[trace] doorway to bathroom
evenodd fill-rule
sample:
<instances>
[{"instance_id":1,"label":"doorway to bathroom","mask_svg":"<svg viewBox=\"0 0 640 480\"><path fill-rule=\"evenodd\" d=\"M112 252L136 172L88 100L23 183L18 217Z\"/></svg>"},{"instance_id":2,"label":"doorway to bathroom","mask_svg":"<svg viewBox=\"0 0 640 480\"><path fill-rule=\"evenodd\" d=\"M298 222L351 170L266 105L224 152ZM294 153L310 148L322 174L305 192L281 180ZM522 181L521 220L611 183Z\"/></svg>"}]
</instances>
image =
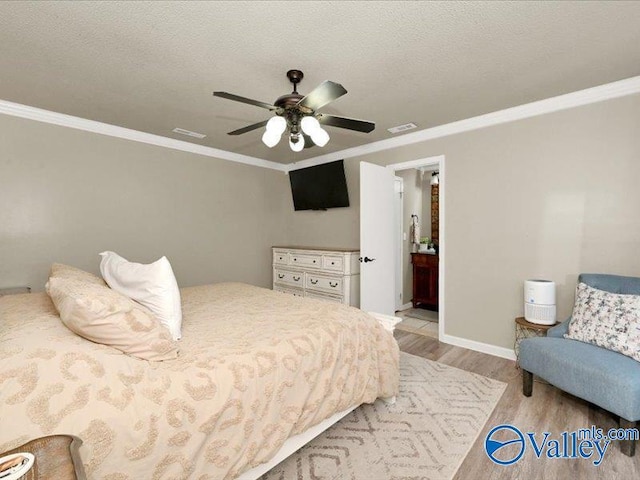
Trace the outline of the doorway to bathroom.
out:
<instances>
[{"instance_id":1,"label":"doorway to bathroom","mask_svg":"<svg viewBox=\"0 0 640 480\"><path fill-rule=\"evenodd\" d=\"M438 156L388 166L395 171L394 194L394 241L395 305L396 315L403 320L397 328L415 333L436 338L444 334L444 257L443 218L444 156Z\"/></svg>"}]
</instances>

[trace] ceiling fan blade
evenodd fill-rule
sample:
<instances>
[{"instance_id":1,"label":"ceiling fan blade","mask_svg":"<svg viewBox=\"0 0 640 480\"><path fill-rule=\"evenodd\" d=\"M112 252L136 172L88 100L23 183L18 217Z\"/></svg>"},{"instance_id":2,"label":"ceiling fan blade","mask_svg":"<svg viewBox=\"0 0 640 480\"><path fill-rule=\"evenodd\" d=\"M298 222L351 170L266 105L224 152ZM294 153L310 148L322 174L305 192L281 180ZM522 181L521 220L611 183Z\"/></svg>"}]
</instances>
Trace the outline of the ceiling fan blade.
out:
<instances>
[{"instance_id":1,"label":"ceiling fan blade","mask_svg":"<svg viewBox=\"0 0 640 480\"><path fill-rule=\"evenodd\" d=\"M228 132L228 135L240 135L254 130L262 127L266 126L268 120L264 120L264 121L253 124L230 132Z\"/></svg>"},{"instance_id":2,"label":"ceiling fan blade","mask_svg":"<svg viewBox=\"0 0 640 480\"><path fill-rule=\"evenodd\" d=\"M216 91L212 93L214 96L231 100L247 104L256 106L270 110L276 110L277 108L276 106L268 103L255 100L233 94L226 92Z\"/></svg>"},{"instance_id":3,"label":"ceiling fan blade","mask_svg":"<svg viewBox=\"0 0 640 480\"><path fill-rule=\"evenodd\" d=\"M323 82L298 102L297 106L305 107L315 111L338 98L347 93L347 90L340 84L328 80Z\"/></svg>"},{"instance_id":4,"label":"ceiling fan blade","mask_svg":"<svg viewBox=\"0 0 640 480\"><path fill-rule=\"evenodd\" d=\"M368 133L375 129L375 123L367 121L325 114L320 114L318 117L318 121L322 124L361 132Z\"/></svg>"}]
</instances>

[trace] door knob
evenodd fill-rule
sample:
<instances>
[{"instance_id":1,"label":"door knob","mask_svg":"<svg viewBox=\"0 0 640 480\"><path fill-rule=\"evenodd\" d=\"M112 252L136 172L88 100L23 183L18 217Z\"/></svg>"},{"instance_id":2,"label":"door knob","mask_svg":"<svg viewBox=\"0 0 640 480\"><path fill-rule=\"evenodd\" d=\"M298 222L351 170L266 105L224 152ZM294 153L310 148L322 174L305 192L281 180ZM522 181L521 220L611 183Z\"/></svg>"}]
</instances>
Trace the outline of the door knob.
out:
<instances>
[{"instance_id":1,"label":"door knob","mask_svg":"<svg viewBox=\"0 0 640 480\"><path fill-rule=\"evenodd\" d=\"M359 260L362 264L363 261L365 263L372 262L376 259L374 258L370 258L365 256L364 258L362 257L359 258Z\"/></svg>"}]
</instances>

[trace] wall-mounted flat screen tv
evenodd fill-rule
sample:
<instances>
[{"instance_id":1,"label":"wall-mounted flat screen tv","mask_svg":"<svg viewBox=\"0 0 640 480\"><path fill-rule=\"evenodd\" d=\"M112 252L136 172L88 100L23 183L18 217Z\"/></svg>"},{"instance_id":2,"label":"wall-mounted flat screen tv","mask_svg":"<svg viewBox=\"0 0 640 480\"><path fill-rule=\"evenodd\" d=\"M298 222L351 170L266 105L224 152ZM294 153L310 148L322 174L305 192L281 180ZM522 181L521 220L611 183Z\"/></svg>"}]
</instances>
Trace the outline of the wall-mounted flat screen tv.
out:
<instances>
[{"instance_id":1,"label":"wall-mounted flat screen tv","mask_svg":"<svg viewBox=\"0 0 640 480\"><path fill-rule=\"evenodd\" d=\"M294 210L325 210L329 208L344 207L349 207L349 200L343 164L343 160L337 161L316 166L290 171L289 175L292 191Z\"/></svg>"}]
</instances>

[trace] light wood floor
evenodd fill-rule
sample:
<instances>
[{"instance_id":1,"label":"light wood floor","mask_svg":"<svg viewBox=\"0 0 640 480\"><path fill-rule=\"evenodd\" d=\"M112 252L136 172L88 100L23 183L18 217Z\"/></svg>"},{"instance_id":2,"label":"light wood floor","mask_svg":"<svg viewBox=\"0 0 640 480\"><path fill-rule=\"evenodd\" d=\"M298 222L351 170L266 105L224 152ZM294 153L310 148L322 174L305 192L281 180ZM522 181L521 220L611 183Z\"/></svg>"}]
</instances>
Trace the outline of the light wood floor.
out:
<instances>
[{"instance_id":1,"label":"light wood floor","mask_svg":"<svg viewBox=\"0 0 640 480\"><path fill-rule=\"evenodd\" d=\"M435 339L397 330L395 336L402 351L433 360L507 383L507 388L480 435L455 476L453 480L517 480L595 479L618 480L640 480L640 450L631 458L620 453L618 442L611 442L600 466L594 466L591 460L575 459L537 459L529 447L521 460L510 466L500 466L493 463L487 456L484 449L484 440L491 428L504 423L512 424L524 432L551 432L551 438L559 438L563 431L573 431L594 425L605 430L618 426L617 418L605 411L561 391L554 387L537 382L533 385L533 396L529 398L523 396L521 375L514 362L485 354L441 343Z\"/></svg>"}]
</instances>

